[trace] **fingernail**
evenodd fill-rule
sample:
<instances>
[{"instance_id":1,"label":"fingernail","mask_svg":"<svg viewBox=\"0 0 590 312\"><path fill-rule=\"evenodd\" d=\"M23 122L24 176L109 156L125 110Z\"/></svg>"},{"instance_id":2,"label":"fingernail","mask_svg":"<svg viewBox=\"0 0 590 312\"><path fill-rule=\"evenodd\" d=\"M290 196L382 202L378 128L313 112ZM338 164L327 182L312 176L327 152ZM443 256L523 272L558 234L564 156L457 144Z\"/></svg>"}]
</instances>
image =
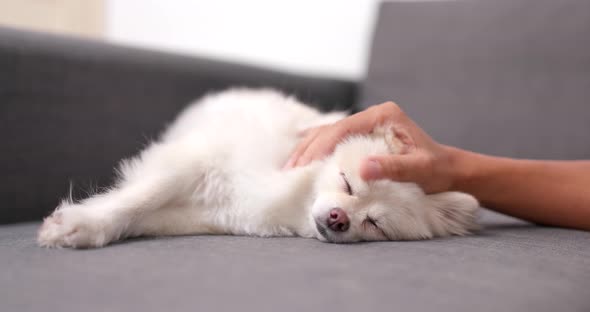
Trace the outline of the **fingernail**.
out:
<instances>
[{"instance_id":1,"label":"fingernail","mask_svg":"<svg viewBox=\"0 0 590 312\"><path fill-rule=\"evenodd\" d=\"M283 167L282 170L286 170L291 168L293 167L294 159L292 158L291 157Z\"/></svg>"},{"instance_id":2,"label":"fingernail","mask_svg":"<svg viewBox=\"0 0 590 312\"><path fill-rule=\"evenodd\" d=\"M382 167L378 161L374 160L368 160L365 165L364 176L365 179L375 179L380 177L382 173Z\"/></svg>"}]
</instances>

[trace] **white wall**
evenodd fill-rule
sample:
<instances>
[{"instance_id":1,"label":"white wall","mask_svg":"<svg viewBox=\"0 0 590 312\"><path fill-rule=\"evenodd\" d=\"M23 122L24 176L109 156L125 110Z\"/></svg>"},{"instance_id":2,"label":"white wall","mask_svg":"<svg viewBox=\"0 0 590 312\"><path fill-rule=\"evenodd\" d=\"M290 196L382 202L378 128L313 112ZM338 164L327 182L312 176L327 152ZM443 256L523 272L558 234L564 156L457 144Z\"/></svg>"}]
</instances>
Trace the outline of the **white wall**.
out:
<instances>
[{"instance_id":1,"label":"white wall","mask_svg":"<svg viewBox=\"0 0 590 312\"><path fill-rule=\"evenodd\" d=\"M31 30L86 37L98 39L102 38L103 34L105 18L105 0L20 0L16 1L8 0L0 0L0 25Z\"/></svg>"},{"instance_id":2,"label":"white wall","mask_svg":"<svg viewBox=\"0 0 590 312\"><path fill-rule=\"evenodd\" d=\"M106 38L116 42L254 64L293 72L326 75L357 79L362 77L366 69L366 61L375 18L378 0L187 0L107 0Z\"/></svg>"}]
</instances>

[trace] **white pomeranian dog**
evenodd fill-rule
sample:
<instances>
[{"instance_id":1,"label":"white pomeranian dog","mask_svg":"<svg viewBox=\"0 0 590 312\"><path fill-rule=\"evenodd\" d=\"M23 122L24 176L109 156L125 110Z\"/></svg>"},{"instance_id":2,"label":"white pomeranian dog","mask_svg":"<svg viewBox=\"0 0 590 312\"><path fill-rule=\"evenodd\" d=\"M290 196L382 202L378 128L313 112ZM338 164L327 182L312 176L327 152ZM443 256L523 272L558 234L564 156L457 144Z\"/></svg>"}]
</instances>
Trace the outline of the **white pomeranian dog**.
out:
<instances>
[{"instance_id":1,"label":"white pomeranian dog","mask_svg":"<svg viewBox=\"0 0 590 312\"><path fill-rule=\"evenodd\" d=\"M287 170L281 169L298 141L298 134L305 128L333 123L345 117L344 113L321 113L289 96L272 90L233 89L205 97L188 107L156 142L152 143L136 157L122 161L119 170L119 182L109 190L78 202L73 202L71 198L62 202L52 214L44 220L38 234L38 242L40 246L82 248L99 247L128 237L173 235L218 234L267 236L299 236L337 243L384 240L413 240L454 235L464 235L474 228L478 203L471 195L455 192L427 195L415 184L384 180L365 182L359 175L360 162L369 155L398 153L402 146L388 126L379 127L369 135L349 137L338 145L331 156L306 166Z\"/></svg>"}]
</instances>

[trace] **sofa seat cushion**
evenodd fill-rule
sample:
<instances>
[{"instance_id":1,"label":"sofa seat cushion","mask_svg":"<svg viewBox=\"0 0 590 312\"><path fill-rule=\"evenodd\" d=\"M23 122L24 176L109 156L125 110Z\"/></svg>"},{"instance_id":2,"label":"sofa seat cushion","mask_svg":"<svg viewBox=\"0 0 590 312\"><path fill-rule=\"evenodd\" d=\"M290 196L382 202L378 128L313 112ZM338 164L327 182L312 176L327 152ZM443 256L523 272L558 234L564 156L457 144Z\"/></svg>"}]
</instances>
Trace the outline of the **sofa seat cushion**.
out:
<instances>
[{"instance_id":1,"label":"sofa seat cushion","mask_svg":"<svg viewBox=\"0 0 590 312\"><path fill-rule=\"evenodd\" d=\"M477 235L424 241L363 243L348 245L326 244L313 239L290 238L264 238L221 236L194 236L130 240L103 248L90 250L46 249L35 246L35 238L38 222L0 226L0 303L3 311L244 311L377 311L549 311L590 311L590 233L579 231L535 226L490 212L484 211L481 220L484 227Z\"/></svg>"}]
</instances>

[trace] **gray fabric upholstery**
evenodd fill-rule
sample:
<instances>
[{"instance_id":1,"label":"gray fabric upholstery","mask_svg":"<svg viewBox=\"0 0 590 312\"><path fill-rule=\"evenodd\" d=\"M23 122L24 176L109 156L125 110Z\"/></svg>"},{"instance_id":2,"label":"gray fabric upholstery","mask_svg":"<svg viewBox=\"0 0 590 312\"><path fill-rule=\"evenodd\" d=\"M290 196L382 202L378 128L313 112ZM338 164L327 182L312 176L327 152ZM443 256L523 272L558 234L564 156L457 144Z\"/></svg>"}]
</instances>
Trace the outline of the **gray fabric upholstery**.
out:
<instances>
[{"instance_id":1,"label":"gray fabric upholstery","mask_svg":"<svg viewBox=\"0 0 590 312\"><path fill-rule=\"evenodd\" d=\"M413 242L388 242L345 245L328 244L309 239L202 236L134 240L95 250L53 250L36 247L34 240L37 223L0 226L0 286L0 310L5 311L292 311L434 311L440 312L485 311L585 312L590 310L590 233L533 226L487 212L482 221L488 227L476 236Z\"/></svg>"},{"instance_id":2,"label":"gray fabric upholstery","mask_svg":"<svg viewBox=\"0 0 590 312\"><path fill-rule=\"evenodd\" d=\"M66 196L70 181L75 187L74 197L82 197L90 189L108 186L113 176L113 169L121 158L132 156L160 132L186 104L205 93L235 86L274 87L293 94L325 110L346 109L353 105L355 89L354 82L291 75L245 66L116 46L90 41L37 33L0 28L0 150L0 200L5 208L0 215L0 224L39 219L54 209L59 199Z\"/></svg>"},{"instance_id":3,"label":"gray fabric upholstery","mask_svg":"<svg viewBox=\"0 0 590 312\"><path fill-rule=\"evenodd\" d=\"M590 131L590 51L590 0L481 0L477 1L447 1L387 2L382 5L371 54L369 72L362 91L364 106L394 99L414 119L436 138L445 143L489 154L518 157L568 159L590 159L590 146L588 138Z\"/></svg>"}]
</instances>

